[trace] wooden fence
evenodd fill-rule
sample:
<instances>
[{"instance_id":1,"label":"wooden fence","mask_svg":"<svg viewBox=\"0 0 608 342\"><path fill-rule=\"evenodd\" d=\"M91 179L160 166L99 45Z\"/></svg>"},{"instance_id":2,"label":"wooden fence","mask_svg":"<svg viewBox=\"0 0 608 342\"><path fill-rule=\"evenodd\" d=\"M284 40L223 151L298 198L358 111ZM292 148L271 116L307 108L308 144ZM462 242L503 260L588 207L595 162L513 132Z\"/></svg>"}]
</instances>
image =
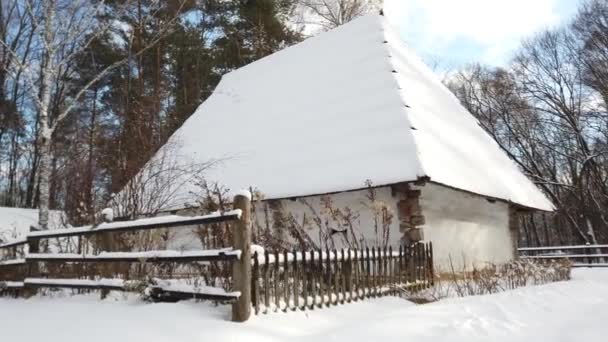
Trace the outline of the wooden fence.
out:
<instances>
[{"instance_id":1,"label":"wooden fence","mask_svg":"<svg viewBox=\"0 0 608 342\"><path fill-rule=\"evenodd\" d=\"M400 248L397 252L392 249L368 248L364 250L328 250L322 251L271 253L253 253L252 299L255 313L267 313L273 311L282 311L311 310L360 300L367 298L399 294L403 291L416 291L433 285L434 277L432 259L432 245L420 243L408 248Z\"/></svg>"},{"instance_id":2,"label":"wooden fence","mask_svg":"<svg viewBox=\"0 0 608 342\"><path fill-rule=\"evenodd\" d=\"M585 245L563 246L535 247L527 247L518 249L521 258L541 260L550 260L567 259L572 262L572 267L608 267L608 245L594 245L589 244Z\"/></svg>"},{"instance_id":3,"label":"wooden fence","mask_svg":"<svg viewBox=\"0 0 608 342\"><path fill-rule=\"evenodd\" d=\"M248 230L249 200L245 195L237 195L234 201L235 209L226 213L192 217L168 216L124 222L103 223L99 225L48 231L31 231L24 239L0 245L0 250L8 257L0 261L0 292L18 295L30 296L40 288L65 288L91 290L101 290L102 299L111 290L129 291L146 286L146 291L151 298L161 300L177 300L187 298L192 298L231 302L241 305L244 297L249 305L250 296L243 296L239 283L234 283L233 291L227 291L222 288L207 286L180 286L155 280L151 283L117 278L115 270L126 264L168 264L228 262L233 264L233 279L236 273L243 274L241 258L243 253L241 249L230 247L218 249L191 251L170 251L166 250L154 251L127 252L114 250L113 234L172 228L177 229L190 229L194 226L222 223L231 223L234 231L235 241ZM91 237L95 239L98 252L93 254L81 253L40 253L42 244L48 239L75 238L80 246Z\"/></svg>"},{"instance_id":4,"label":"wooden fence","mask_svg":"<svg viewBox=\"0 0 608 342\"><path fill-rule=\"evenodd\" d=\"M277 311L311 310L361 300L365 298L399 294L403 291L414 291L431 286L434 278L431 244L419 244L397 250L387 249L300 251L271 253L251 244L250 199L245 195L236 195L234 202L234 210L223 214L189 217L171 216L50 231L33 231L24 239L0 245L0 249L9 259L0 260L0 293L30 296L40 288L67 288L83 290L99 290L103 299L111 291L142 291L142 286L152 299L167 301L196 298L233 303L232 319L239 322L247 320L253 310L256 314ZM195 225L223 224L231 224L232 246L215 249L191 251L116 251L113 241L113 234L171 228L190 229ZM231 263L231 269L223 269L221 276L226 277L231 289L208 286L181 286L170 283L175 280L172 274L166 274L163 279L142 281L116 271L130 266L144 266L148 265L186 264L204 265L219 263ZM78 239L78 246L92 238L97 243L96 253L41 253L45 240L59 238ZM199 269L204 273L210 269Z\"/></svg>"}]
</instances>

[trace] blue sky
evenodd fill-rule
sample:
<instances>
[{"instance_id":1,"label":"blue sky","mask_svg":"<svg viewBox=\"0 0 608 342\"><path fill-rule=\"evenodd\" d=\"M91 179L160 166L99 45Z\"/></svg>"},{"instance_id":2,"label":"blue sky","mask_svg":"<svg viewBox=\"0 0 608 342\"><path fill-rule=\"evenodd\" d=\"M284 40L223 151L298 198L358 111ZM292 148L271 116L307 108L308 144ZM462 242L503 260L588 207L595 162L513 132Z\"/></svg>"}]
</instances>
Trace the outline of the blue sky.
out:
<instances>
[{"instance_id":1,"label":"blue sky","mask_svg":"<svg viewBox=\"0 0 608 342\"><path fill-rule=\"evenodd\" d=\"M584 0L384 0L385 14L401 33L405 41L409 44L430 63L438 62L441 68L457 67L470 62L480 62L498 66L507 63L523 38L529 37L544 29L566 23L575 15L577 8Z\"/></svg>"}]
</instances>

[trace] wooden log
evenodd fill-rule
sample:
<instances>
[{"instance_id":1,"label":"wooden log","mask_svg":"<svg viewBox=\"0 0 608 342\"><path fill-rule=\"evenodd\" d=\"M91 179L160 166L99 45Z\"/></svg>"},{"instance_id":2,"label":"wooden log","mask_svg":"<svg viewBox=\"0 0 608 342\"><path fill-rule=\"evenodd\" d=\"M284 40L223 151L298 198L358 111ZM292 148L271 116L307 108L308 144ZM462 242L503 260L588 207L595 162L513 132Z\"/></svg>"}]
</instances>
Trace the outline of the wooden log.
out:
<instances>
[{"instance_id":1,"label":"wooden log","mask_svg":"<svg viewBox=\"0 0 608 342\"><path fill-rule=\"evenodd\" d=\"M243 322L248 320L251 314L251 242L251 232L250 211L251 205L249 196L239 194L235 196L233 201L234 209L240 209L241 213L240 218L233 224L234 230L232 233L233 239L233 248L236 250L241 250L241 255L240 260L233 262L233 274L234 290L238 291L242 294L232 306L232 320L236 322Z\"/></svg>"}]
</instances>

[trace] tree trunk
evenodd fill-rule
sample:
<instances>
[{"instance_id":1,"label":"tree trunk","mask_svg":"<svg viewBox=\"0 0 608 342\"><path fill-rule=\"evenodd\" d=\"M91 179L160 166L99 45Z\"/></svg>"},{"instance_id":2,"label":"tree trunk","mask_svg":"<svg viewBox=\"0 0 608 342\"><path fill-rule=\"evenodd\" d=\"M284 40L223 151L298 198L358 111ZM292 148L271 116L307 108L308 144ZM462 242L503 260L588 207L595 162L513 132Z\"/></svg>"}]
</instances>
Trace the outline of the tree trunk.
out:
<instances>
[{"instance_id":1,"label":"tree trunk","mask_svg":"<svg viewBox=\"0 0 608 342\"><path fill-rule=\"evenodd\" d=\"M51 169L51 146L50 131L47 127L43 127L40 142L40 152L39 175L39 229L48 229L49 213L49 207L50 195L49 188Z\"/></svg>"},{"instance_id":2,"label":"tree trunk","mask_svg":"<svg viewBox=\"0 0 608 342\"><path fill-rule=\"evenodd\" d=\"M51 166L51 142L52 136L51 123L49 115L49 111L51 100L52 81L53 69L53 25L55 2L54 0L46 0L45 5L45 17L44 36L45 48L42 63L41 83L39 101L38 105L40 122L40 135L38 141L40 146L39 185L39 229L48 229L50 190L49 189Z\"/></svg>"}]
</instances>

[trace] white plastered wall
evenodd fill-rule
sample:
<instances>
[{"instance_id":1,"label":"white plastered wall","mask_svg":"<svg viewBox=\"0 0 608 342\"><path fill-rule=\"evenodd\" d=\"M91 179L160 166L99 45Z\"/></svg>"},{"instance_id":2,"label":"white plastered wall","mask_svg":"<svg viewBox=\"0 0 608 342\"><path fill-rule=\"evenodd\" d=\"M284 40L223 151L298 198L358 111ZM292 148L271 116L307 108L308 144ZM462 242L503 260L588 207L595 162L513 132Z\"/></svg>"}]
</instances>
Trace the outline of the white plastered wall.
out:
<instances>
[{"instance_id":1,"label":"white plastered wall","mask_svg":"<svg viewBox=\"0 0 608 342\"><path fill-rule=\"evenodd\" d=\"M426 221L424 227L425 240L432 241L435 264L439 271L448 271L450 266L450 257L456 270L461 270L464 265L469 269L472 265L481 266L487 263L503 263L513 258L512 238L509 231L508 204L498 201L490 201L483 197L430 183L421 188L420 204Z\"/></svg>"},{"instance_id":2,"label":"white plastered wall","mask_svg":"<svg viewBox=\"0 0 608 342\"><path fill-rule=\"evenodd\" d=\"M509 231L508 204L498 201L490 202L484 197L467 193L428 182L421 190L420 204L425 218L424 233L425 241L432 241L436 268L448 271L450 256L456 269L461 270L465 260L468 268L474 264L480 266L487 262L502 263L512 259L513 255L512 242ZM343 210L348 207L358 216L352 223L355 228L355 235L364 237L370 247L375 245L381 234L376 232L373 212L368 197L368 189L327 195L331 198L333 208ZM295 219L301 222L305 215L310 221L315 215L327 220L329 214L323 209L322 196L312 196L293 200L289 199L280 200L283 209L293 215ZM376 204L385 204L393 218L390 226L389 245L398 248L401 242L396 204L399 198L392 194L391 187L375 188ZM196 235L189 228L176 232L176 238L170 246L174 249L200 249L200 243ZM318 244L319 240L318 228L315 223L310 223L307 231L310 237ZM256 218L260 224L264 225L264 203L256 205ZM335 248L347 247L347 245L339 233L333 238ZM335 223L329 222L332 227L339 228ZM320 244L323 249L332 245Z\"/></svg>"}]
</instances>

